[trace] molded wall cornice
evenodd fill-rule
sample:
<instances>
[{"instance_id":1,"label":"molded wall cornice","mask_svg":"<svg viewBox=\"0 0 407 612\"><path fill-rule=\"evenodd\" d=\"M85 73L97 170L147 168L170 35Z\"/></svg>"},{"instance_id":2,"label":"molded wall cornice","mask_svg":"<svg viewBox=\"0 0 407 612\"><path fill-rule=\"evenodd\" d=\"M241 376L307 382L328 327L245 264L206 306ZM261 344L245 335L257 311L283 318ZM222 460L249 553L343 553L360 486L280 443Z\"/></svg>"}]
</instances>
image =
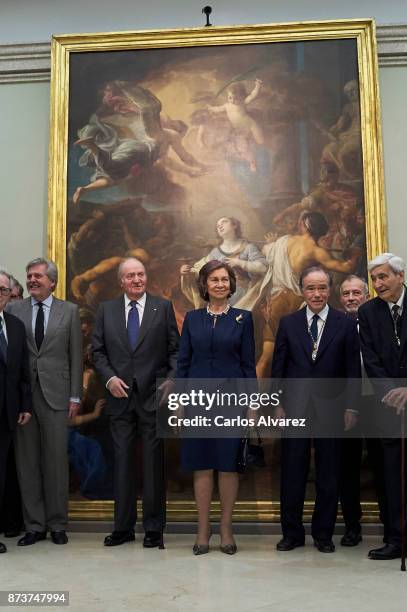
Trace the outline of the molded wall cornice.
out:
<instances>
[{"instance_id":1,"label":"molded wall cornice","mask_svg":"<svg viewBox=\"0 0 407 612\"><path fill-rule=\"evenodd\" d=\"M0 83L43 82L50 81L50 63L51 43L43 43L25 43L0 45ZM399 25L385 25L377 26L377 36L379 60L379 67L407 66L407 25Z\"/></svg>"}]
</instances>

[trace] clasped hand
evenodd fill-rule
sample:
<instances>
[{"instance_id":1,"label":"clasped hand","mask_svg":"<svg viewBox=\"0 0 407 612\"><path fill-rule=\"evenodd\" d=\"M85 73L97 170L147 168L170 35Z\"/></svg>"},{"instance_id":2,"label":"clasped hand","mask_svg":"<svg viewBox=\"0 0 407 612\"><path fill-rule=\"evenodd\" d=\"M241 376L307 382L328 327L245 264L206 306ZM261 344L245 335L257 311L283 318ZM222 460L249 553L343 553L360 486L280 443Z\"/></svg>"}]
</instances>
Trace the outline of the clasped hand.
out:
<instances>
[{"instance_id":1,"label":"clasped hand","mask_svg":"<svg viewBox=\"0 0 407 612\"><path fill-rule=\"evenodd\" d=\"M405 410L405 406L407 402L407 387L398 387L390 391L382 398L382 402L386 404L391 407L396 408L397 413L398 415Z\"/></svg>"}]
</instances>

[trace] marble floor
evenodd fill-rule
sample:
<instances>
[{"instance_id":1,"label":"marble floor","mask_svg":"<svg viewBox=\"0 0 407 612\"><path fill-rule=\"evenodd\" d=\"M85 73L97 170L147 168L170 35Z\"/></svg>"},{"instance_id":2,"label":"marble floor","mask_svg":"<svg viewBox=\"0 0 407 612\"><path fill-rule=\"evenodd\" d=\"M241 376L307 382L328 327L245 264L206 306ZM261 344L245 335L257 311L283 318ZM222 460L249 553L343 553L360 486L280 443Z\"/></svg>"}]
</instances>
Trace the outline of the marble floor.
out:
<instances>
[{"instance_id":1,"label":"marble floor","mask_svg":"<svg viewBox=\"0 0 407 612\"><path fill-rule=\"evenodd\" d=\"M334 554L320 554L312 545L312 541L308 536L306 547L280 554L274 549L279 537L275 535L237 535L239 551L235 556L228 556L218 551L219 537L214 535L211 541L212 548L209 554L197 557L192 555L193 535L167 534L165 550L141 548L141 534L136 534L136 542L113 548L102 547L102 533L70 533L70 543L66 546L56 546L48 540L27 548L17 548L15 539L2 540L7 543L9 553L0 555L0 590L70 590L70 611L120 612L124 611L141 612L210 612L214 610L240 612L323 612L352 611L363 612L407 612L407 572L400 572L400 560L381 562L367 559L367 551L380 543L377 536L366 536L362 544L355 548L345 549L339 546ZM51 608L38 607L33 609L46 610Z\"/></svg>"}]
</instances>

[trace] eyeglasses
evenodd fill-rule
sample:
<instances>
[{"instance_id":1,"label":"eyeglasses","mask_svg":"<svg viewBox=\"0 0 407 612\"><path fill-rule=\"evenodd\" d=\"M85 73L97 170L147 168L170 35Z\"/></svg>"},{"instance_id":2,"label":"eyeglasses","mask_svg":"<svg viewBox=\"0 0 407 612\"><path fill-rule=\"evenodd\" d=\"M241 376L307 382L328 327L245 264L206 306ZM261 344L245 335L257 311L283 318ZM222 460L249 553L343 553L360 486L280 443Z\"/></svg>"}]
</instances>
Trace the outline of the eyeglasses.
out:
<instances>
[{"instance_id":1,"label":"eyeglasses","mask_svg":"<svg viewBox=\"0 0 407 612\"><path fill-rule=\"evenodd\" d=\"M6 296L10 295L10 294L12 290L10 288L4 287L0 287L0 293L1 295Z\"/></svg>"}]
</instances>

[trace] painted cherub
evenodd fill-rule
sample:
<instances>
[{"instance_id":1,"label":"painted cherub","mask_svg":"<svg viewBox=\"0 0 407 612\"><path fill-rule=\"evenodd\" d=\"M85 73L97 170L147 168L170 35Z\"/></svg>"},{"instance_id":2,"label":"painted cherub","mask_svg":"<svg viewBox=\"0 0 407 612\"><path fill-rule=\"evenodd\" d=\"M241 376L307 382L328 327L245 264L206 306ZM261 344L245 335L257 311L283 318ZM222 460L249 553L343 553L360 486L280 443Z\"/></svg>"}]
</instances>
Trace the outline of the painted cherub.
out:
<instances>
[{"instance_id":1,"label":"painted cherub","mask_svg":"<svg viewBox=\"0 0 407 612\"><path fill-rule=\"evenodd\" d=\"M262 128L260 126L247 111L247 105L258 97L263 81L257 78L253 89L248 96L244 84L240 82L233 83L228 87L227 98L227 102L220 106L208 106L207 109L212 113L217 114L225 112L229 121L234 129L238 132L246 136L245 147L239 146L239 156L244 159L249 163L250 168L253 172L257 171L253 148L247 144L247 138L254 141L255 145L264 145L264 136Z\"/></svg>"}]
</instances>

